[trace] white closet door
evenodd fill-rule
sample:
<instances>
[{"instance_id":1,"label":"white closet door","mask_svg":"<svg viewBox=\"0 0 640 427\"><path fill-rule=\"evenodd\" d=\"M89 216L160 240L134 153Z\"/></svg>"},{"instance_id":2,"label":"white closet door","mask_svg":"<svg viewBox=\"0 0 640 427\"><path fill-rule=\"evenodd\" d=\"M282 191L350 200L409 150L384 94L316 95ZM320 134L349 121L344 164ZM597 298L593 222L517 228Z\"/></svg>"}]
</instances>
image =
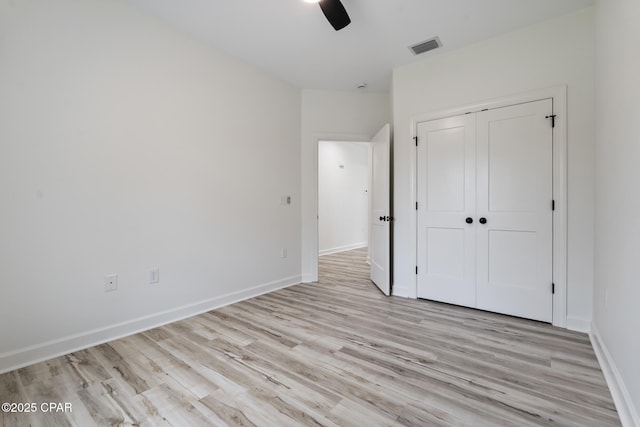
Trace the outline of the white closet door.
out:
<instances>
[{"instance_id":1,"label":"white closet door","mask_svg":"<svg viewBox=\"0 0 640 427\"><path fill-rule=\"evenodd\" d=\"M475 284L475 236L474 223L468 224L466 218L473 218L475 210L475 140L476 134L475 115L471 114L419 123L418 128L418 217L418 297L472 307L476 305Z\"/></svg>"},{"instance_id":2,"label":"white closet door","mask_svg":"<svg viewBox=\"0 0 640 427\"><path fill-rule=\"evenodd\" d=\"M477 308L548 322L552 320L552 131L549 120L544 117L552 113L552 99L480 112L477 116L477 257Z\"/></svg>"}]
</instances>

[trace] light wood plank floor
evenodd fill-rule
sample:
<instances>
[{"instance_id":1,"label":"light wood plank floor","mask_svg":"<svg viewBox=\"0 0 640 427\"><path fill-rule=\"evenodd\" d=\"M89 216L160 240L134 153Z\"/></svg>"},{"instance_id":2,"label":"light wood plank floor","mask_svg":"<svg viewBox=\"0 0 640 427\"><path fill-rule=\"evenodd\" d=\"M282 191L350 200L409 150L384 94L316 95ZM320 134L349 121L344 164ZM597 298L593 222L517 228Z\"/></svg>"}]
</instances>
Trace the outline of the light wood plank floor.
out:
<instances>
[{"instance_id":1,"label":"light wood plank floor","mask_svg":"<svg viewBox=\"0 0 640 427\"><path fill-rule=\"evenodd\" d=\"M617 426L620 422L587 336L540 323L430 302L384 297L369 280L363 249L320 258L320 284L295 286L156 329L15 371L0 376L0 402L68 402L73 406L70 413L1 414L4 426L132 425L139 426L389 426L393 425L440 426Z\"/></svg>"}]
</instances>

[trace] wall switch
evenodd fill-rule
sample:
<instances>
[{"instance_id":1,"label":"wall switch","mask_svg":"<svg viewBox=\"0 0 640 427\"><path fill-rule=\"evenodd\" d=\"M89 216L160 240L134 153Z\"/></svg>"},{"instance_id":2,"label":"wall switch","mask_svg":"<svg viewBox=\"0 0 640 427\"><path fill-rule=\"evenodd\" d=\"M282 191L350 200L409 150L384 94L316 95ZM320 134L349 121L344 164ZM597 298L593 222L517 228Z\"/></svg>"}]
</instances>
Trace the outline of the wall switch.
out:
<instances>
[{"instance_id":1,"label":"wall switch","mask_svg":"<svg viewBox=\"0 0 640 427\"><path fill-rule=\"evenodd\" d=\"M158 268L151 270L149 273L149 284L154 284L159 283L160 279L159 274L159 268Z\"/></svg>"},{"instance_id":2,"label":"wall switch","mask_svg":"<svg viewBox=\"0 0 640 427\"><path fill-rule=\"evenodd\" d=\"M282 248L281 251L281 258L287 258L287 248Z\"/></svg>"},{"instance_id":3,"label":"wall switch","mask_svg":"<svg viewBox=\"0 0 640 427\"><path fill-rule=\"evenodd\" d=\"M113 291L117 290L118 284L118 279L117 275L113 274L115 275L108 275L104 277L104 291L106 292Z\"/></svg>"}]
</instances>

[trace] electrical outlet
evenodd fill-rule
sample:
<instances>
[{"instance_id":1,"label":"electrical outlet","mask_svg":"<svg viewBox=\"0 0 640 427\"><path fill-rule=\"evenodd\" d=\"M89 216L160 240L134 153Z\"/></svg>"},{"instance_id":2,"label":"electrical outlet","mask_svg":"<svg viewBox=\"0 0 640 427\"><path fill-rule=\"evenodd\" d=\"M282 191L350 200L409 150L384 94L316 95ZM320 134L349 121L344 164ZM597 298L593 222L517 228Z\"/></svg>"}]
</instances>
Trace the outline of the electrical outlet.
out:
<instances>
[{"instance_id":1,"label":"electrical outlet","mask_svg":"<svg viewBox=\"0 0 640 427\"><path fill-rule=\"evenodd\" d=\"M287 248L282 248L281 251L281 258L287 258Z\"/></svg>"},{"instance_id":2,"label":"electrical outlet","mask_svg":"<svg viewBox=\"0 0 640 427\"><path fill-rule=\"evenodd\" d=\"M114 274L112 275L108 275L104 277L104 291L106 292L113 291L117 290L118 286L118 276Z\"/></svg>"},{"instance_id":3,"label":"electrical outlet","mask_svg":"<svg viewBox=\"0 0 640 427\"><path fill-rule=\"evenodd\" d=\"M159 268L157 268L152 270L151 270L149 274L149 284L154 284L159 283L160 279L159 274Z\"/></svg>"}]
</instances>

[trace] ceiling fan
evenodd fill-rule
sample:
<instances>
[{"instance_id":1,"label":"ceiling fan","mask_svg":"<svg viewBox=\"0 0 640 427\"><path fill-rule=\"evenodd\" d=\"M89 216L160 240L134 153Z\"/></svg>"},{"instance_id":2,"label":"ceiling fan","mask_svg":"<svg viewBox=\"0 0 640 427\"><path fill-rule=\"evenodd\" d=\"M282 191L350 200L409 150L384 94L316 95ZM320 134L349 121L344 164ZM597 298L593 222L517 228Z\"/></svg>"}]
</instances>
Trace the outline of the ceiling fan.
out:
<instances>
[{"instance_id":1,"label":"ceiling fan","mask_svg":"<svg viewBox=\"0 0 640 427\"><path fill-rule=\"evenodd\" d=\"M351 20L346 10L340 0L305 0L309 2L317 2L319 5L326 18L336 31L340 30L350 24Z\"/></svg>"}]
</instances>

